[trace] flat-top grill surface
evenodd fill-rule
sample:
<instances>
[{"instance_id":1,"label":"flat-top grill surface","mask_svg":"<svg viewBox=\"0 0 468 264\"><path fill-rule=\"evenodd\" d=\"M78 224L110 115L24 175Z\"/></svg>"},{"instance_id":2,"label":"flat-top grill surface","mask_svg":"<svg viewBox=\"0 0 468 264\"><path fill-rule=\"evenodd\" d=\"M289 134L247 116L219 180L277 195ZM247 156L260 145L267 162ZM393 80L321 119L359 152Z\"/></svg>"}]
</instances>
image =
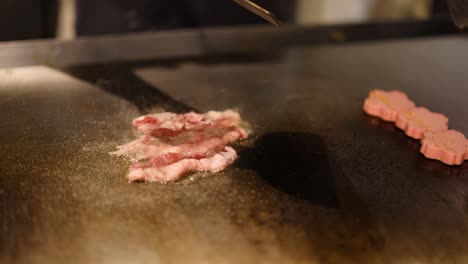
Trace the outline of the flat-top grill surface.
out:
<instances>
[{"instance_id":1,"label":"flat-top grill surface","mask_svg":"<svg viewBox=\"0 0 468 264\"><path fill-rule=\"evenodd\" d=\"M468 42L465 38L433 38L420 40L292 49L273 55L270 60L245 57L208 59L83 66L64 69L29 67L0 70L0 227L0 262L37 263L143 262L158 263L398 263L463 263L467 261L468 220L467 216L468 166L451 167L423 158L418 151L419 143L408 138L391 124L366 116L360 108L369 90L375 88L404 90L417 104L448 115L450 127L468 135L468 54L465 50ZM162 108L171 111L238 109L254 130L253 138L236 146L241 158L227 170L208 177L171 184L126 183L127 161L110 157L107 153L132 138L131 119L141 114Z\"/></svg>"}]
</instances>

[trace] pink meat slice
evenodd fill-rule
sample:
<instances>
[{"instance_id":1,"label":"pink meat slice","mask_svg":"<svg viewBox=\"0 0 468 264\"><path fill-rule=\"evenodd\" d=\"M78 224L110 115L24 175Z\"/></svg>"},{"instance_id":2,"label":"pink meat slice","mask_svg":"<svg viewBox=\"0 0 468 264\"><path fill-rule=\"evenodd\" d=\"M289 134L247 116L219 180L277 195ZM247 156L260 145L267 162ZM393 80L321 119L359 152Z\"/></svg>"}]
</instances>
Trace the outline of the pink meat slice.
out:
<instances>
[{"instance_id":1,"label":"pink meat slice","mask_svg":"<svg viewBox=\"0 0 468 264\"><path fill-rule=\"evenodd\" d=\"M183 131L190 130L200 130L210 126L227 127L235 126L239 125L240 119L240 115L236 112L231 110L227 110L222 112L212 111L202 114L191 112L184 114L178 114L165 112L165 113L154 114L141 116L133 120L133 124L135 128L144 134L155 136L175 136Z\"/></svg>"},{"instance_id":2,"label":"pink meat slice","mask_svg":"<svg viewBox=\"0 0 468 264\"><path fill-rule=\"evenodd\" d=\"M420 151L426 158L438 160L449 165L459 165L468 159L468 141L462 133L452 130L448 130L448 118L442 114L433 112L423 107L416 107L414 103L408 99L407 95L399 91L392 91L372 90L366 99L363 107L365 112L370 115L375 116L387 121L395 122L395 125L404 131L407 136L417 139L421 139L421 146Z\"/></svg>"},{"instance_id":3,"label":"pink meat slice","mask_svg":"<svg viewBox=\"0 0 468 264\"><path fill-rule=\"evenodd\" d=\"M238 140L247 138L248 134L243 128L236 128L233 130L227 131L221 136L214 136L200 137L191 142L178 145L173 145L164 143L152 137L144 135L138 139L127 144L117 147L120 149L110 154L119 156L128 155L138 159L156 158L161 155L172 153L180 154L182 157L187 158L207 155L209 151L220 148L230 143Z\"/></svg>"},{"instance_id":4,"label":"pink meat slice","mask_svg":"<svg viewBox=\"0 0 468 264\"><path fill-rule=\"evenodd\" d=\"M236 151L227 145L223 150L205 158L199 159L182 159L168 165L157 166L157 165L148 167L131 169L131 170L127 176L127 179L132 182L135 181L154 181L165 182L178 180L180 178L186 173L195 171L218 172L224 169L235 161L237 157Z\"/></svg>"},{"instance_id":5,"label":"pink meat slice","mask_svg":"<svg viewBox=\"0 0 468 264\"><path fill-rule=\"evenodd\" d=\"M160 156L151 159L147 162L136 162L132 164L129 168L129 172L130 171L140 168L159 167L166 166L181 160L185 158L184 155L177 153L165 153L167 154L158 155ZM194 156L190 158L200 159L204 157L206 156L202 156L196 157Z\"/></svg>"},{"instance_id":6,"label":"pink meat slice","mask_svg":"<svg viewBox=\"0 0 468 264\"><path fill-rule=\"evenodd\" d=\"M170 147L170 145L163 142L156 138L147 135L143 135L137 139L128 143L123 145L117 146L117 151L110 152L109 154L118 156L122 156L127 155L133 158L138 159L142 159L147 158L147 153L150 148L159 148Z\"/></svg>"},{"instance_id":7,"label":"pink meat slice","mask_svg":"<svg viewBox=\"0 0 468 264\"><path fill-rule=\"evenodd\" d=\"M468 140L466 140L465 145L465 160L468 160Z\"/></svg>"},{"instance_id":8,"label":"pink meat slice","mask_svg":"<svg viewBox=\"0 0 468 264\"><path fill-rule=\"evenodd\" d=\"M364 103L363 108L366 113L372 116L378 117L386 121L395 122L399 113L406 112L410 110L415 107L415 103L408 99L406 94L400 91L384 91L379 89L370 91L370 92Z\"/></svg>"},{"instance_id":9,"label":"pink meat slice","mask_svg":"<svg viewBox=\"0 0 468 264\"><path fill-rule=\"evenodd\" d=\"M118 146L118 150L109 154L120 156L125 155L132 158L135 162L131 165L127 176L130 181L144 180L149 181L159 181L164 182L177 180L186 173L194 171L200 171L217 172L232 164L237 157L235 150L225 145L248 137L248 132L239 126L241 121L240 114L231 110L227 110L222 112L212 111L202 114L191 112L184 114L177 114L168 112L142 116L133 120L133 126L143 134L137 139L124 145Z\"/></svg>"},{"instance_id":10,"label":"pink meat slice","mask_svg":"<svg viewBox=\"0 0 468 264\"><path fill-rule=\"evenodd\" d=\"M441 131L448 130L448 118L445 116L439 113L432 112L427 109L423 107L417 107L405 112L399 114L396 122L396 126L405 131L405 134L410 137L417 139L421 139L424 133L428 131Z\"/></svg>"},{"instance_id":11,"label":"pink meat slice","mask_svg":"<svg viewBox=\"0 0 468 264\"><path fill-rule=\"evenodd\" d=\"M453 130L447 130L443 131L431 131L425 132L421 141L422 145L420 150L426 158L438 160L448 165L461 165L465 159L468 159L468 142L463 134L457 131Z\"/></svg>"}]
</instances>

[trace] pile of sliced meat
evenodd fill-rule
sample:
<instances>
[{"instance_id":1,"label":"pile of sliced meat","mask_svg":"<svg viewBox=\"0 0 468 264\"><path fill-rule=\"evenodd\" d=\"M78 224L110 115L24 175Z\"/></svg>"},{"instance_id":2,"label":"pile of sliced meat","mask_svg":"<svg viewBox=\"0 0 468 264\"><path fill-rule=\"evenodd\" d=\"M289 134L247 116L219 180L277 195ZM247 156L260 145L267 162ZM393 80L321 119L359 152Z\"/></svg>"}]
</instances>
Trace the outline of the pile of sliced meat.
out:
<instances>
[{"instance_id":1,"label":"pile of sliced meat","mask_svg":"<svg viewBox=\"0 0 468 264\"><path fill-rule=\"evenodd\" d=\"M364 103L363 109L367 114L378 117L386 121L394 122L396 126L404 131L407 136L416 139L420 139L422 145L420 150L425 157L438 160L448 165L461 165L465 159L468 159L468 141L463 134L457 131L448 129L448 118L440 113L435 113L423 107L417 107L403 92L397 91L392 91L372 90L369 94Z\"/></svg>"},{"instance_id":2,"label":"pile of sliced meat","mask_svg":"<svg viewBox=\"0 0 468 264\"><path fill-rule=\"evenodd\" d=\"M241 120L240 116L237 112L230 110L220 112L212 111L202 114L191 112L184 114L178 114L167 112L142 116L133 120L133 126L142 134L139 138L124 145L118 146L118 150L109 154L130 157L134 162L130 167L127 177L129 181L154 181L165 182L178 180L187 173L197 171L218 172L224 169L235 161L237 157L236 151L228 144L248 137L248 132L240 126Z\"/></svg>"}]
</instances>

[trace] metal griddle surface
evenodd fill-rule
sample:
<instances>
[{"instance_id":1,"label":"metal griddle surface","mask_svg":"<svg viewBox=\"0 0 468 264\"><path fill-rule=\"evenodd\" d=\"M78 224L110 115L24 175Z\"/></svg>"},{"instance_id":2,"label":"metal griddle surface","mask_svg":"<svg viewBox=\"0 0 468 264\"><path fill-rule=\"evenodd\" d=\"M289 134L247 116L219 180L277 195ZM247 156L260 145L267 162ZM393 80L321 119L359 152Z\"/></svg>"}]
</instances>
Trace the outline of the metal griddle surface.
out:
<instances>
[{"instance_id":1,"label":"metal griddle surface","mask_svg":"<svg viewBox=\"0 0 468 264\"><path fill-rule=\"evenodd\" d=\"M417 104L448 115L451 127L468 135L468 67L467 38L440 38L406 41L290 49L267 60L244 57L105 65L93 65L63 69L36 67L5 69L0 70L0 263L363 263L466 263L468 259L468 219L467 214L468 166L449 167L423 158L418 151L419 143L406 137L391 125L365 115L360 108L369 90L375 88L404 90ZM127 161L110 157L107 152L132 138L131 119L143 113L162 108L170 111L238 109L252 126L254 138L237 146L240 160L224 172L171 184L126 183Z\"/></svg>"}]
</instances>

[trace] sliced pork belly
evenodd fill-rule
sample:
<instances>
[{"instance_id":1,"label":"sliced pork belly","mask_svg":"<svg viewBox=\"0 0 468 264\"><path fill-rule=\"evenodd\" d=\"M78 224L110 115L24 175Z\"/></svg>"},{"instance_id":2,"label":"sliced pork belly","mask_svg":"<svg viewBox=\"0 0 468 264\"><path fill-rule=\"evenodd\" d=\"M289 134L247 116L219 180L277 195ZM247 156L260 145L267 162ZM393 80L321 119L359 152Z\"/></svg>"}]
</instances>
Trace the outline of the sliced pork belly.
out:
<instances>
[{"instance_id":1,"label":"sliced pork belly","mask_svg":"<svg viewBox=\"0 0 468 264\"><path fill-rule=\"evenodd\" d=\"M210 111L204 114L191 112L184 114L177 114L167 112L142 116L133 120L133 126L143 134L137 139L124 145L118 146L118 150L110 153L117 156L128 156L135 162L130 166L127 178L131 181L139 180L164 182L177 180L186 173L194 171L200 171L217 172L232 164L237 157L235 150L225 145L248 137L248 132L240 127L241 119L237 111L227 110L222 112Z\"/></svg>"},{"instance_id":2,"label":"sliced pork belly","mask_svg":"<svg viewBox=\"0 0 468 264\"><path fill-rule=\"evenodd\" d=\"M235 128L235 130L231 130L224 133L224 135L218 136L211 136L201 137L187 141L187 143L177 145L167 144L155 138L145 135L134 141L118 147L119 150L110 153L118 156L127 155L137 160L152 158L169 153L175 153L180 154L185 157L202 156L210 151L224 146L237 140L247 138L248 134L243 128Z\"/></svg>"},{"instance_id":3,"label":"sliced pork belly","mask_svg":"<svg viewBox=\"0 0 468 264\"><path fill-rule=\"evenodd\" d=\"M161 113L141 116L133 120L133 124L135 128L144 134L155 136L174 136L179 134L180 132L188 130L200 130L210 126L215 127L230 127L239 125L240 120L240 116L238 113L231 110L227 110L222 112L210 111L204 114L200 114L192 112L184 114L166 113Z\"/></svg>"},{"instance_id":4,"label":"sliced pork belly","mask_svg":"<svg viewBox=\"0 0 468 264\"><path fill-rule=\"evenodd\" d=\"M160 164L153 164L147 167L141 167L131 168L127 178L130 182L137 181L156 181L165 182L178 180L180 178L186 173L195 171L218 172L224 169L235 161L237 157L236 151L227 145L223 150L205 158L197 159L192 158L186 159L182 159L168 165L159 165L161 164L165 164L163 160Z\"/></svg>"}]
</instances>

